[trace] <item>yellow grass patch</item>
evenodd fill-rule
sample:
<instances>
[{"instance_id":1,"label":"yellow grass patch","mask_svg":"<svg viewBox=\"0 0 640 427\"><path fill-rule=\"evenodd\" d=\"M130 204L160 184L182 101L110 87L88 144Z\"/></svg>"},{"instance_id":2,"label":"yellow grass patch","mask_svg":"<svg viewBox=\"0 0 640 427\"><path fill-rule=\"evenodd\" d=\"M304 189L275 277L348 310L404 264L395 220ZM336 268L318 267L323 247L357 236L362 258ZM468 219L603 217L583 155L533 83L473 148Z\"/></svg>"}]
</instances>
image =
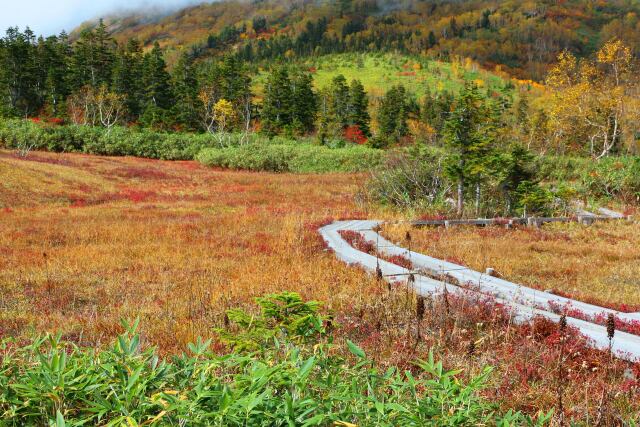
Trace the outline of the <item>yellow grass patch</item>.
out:
<instances>
[{"instance_id":1,"label":"yellow grass patch","mask_svg":"<svg viewBox=\"0 0 640 427\"><path fill-rule=\"evenodd\" d=\"M364 274L345 265L324 249L316 229L320 223L331 218L361 216L352 200L362 176L355 175L297 175L218 171L202 167L195 162L163 162L129 158L113 158L33 153L25 161L3 151L0 158L4 180L0 212L0 335L28 336L31 324L37 330L60 330L73 339L92 345L108 342L118 331L119 319L141 317L145 337L166 351L182 350L194 337L211 335L211 328L222 325L224 310L251 302L254 296L285 290L299 291L305 298L322 300L332 310L356 307L370 292L371 282Z\"/></svg>"},{"instance_id":2,"label":"yellow grass patch","mask_svg":"<svg viewBox=\"0 0 640 427\"><path fill-rule=\"evenodd\" d=\"M640 307L640 226L630 222L616 221L612 222L600 222L588 227L576 223L546 225L540 230L525 227L509 230L499 227L477 228L473 227L433 228L411 229L413 250L462 264L478 271L492 267L507 280L543 290L553 290L560 294L566 294L579 300L616 306L623 304ZM406 225L385 226L384 233L394 241L401 242L410 227Z\"/></svg>"}]
</instances>

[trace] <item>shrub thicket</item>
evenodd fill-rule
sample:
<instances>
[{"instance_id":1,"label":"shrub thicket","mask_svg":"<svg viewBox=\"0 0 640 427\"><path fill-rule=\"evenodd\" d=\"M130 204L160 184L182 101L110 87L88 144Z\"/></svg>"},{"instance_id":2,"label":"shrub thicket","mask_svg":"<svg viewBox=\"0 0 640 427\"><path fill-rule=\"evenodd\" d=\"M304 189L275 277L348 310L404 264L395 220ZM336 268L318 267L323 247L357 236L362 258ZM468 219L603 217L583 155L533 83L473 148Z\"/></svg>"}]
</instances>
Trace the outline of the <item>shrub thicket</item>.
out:
<instances>
[{"instance_id":1,"label":"shrub thicket","mask_svg":"<svg viewBox=\"0 0 640 427\"><path fill-rule=\"evenodd\" d=\"M552 215L558 213L565 214L568 206L567 200L574 194L563 185L547 182L541 182L541 176L533 156L518 156L513 152L498 153L491 161L492 172L486 174L486 178L475 185L469 185L464 188L465 198L471 202L466 205L464 216ZM447 171L447 151L426 146L418 146L392 152L385 158L384 167L378 168L372 175L367 187L367 194L370 199L391 206L451 214L455 210L456 182Z\"/></svg>"},{"instance_id":2,"label":"shrub thicket","mask_svg":"<svg viewBox=\"0 0 640 427\"><path fill-rule=\"evenodd\" d=\"M383 151L361 146L352 146L341 148L331 148L306 144L263 144L259 145L250 145L217 149L213 148L202 150L196 159L209 166L260 171L307 173L340 172L356 172L369 170L380 164L383 158Z\"/></svg>"},{"instance_id":3,"label":"shrub thicket","mask_svg":"<svg viewBox=\"0 0 640 427\"><path fill-rule=\"evenodd\" d=\"M444 177L442 157L436 152L424 152L418 155L404 152L393 152L386 159L384 165L373 173L368 185L368 194L383 204L399 206L401 208L419 208L442 209L447 208L446 199L452 188L452 183Z\"/></svg>"},{"instance_id":4,"label":"shrub thicket","mask_svg":"<svg viewBox=\"0 0 640 427\"><path fill-rule=\"evenodd\" d=\"M68 125L60 126L37 123L26 120L2 120L0 124L0 144L9 149L15 149L25 145L31 145L33 149L57 152L83 152L88 154L122 156L134 156L168 160L182 160L193 159L202 148L220 146L220 136L207 134L173 133L167 133L135 128L114 127L110 130L96 127ZM240 136L229 135L229 138L239 139Z\"/></svg>"},{"instance_id":5,"label":"shrub thicket","mask_svg":"<svg viewBox=\"0 0 640 427\"><path fill-rule=\"evenodd\" d=\"M576 196L597 201L607 202L616 199L624 203L635 204L640 200L640 158L633 156L612 156L595 160L591 158L563 156L545 156L539 158L541 176L545 181L553 183L561 183L572 190Z\"/></svg>"},{"instance_id":6,"label":"shrub thicket","mask_svg":"<svg viewBox=\"0 0 640 427\"><path fill-rule=\"evenodd\" d=\"M384 152L362 146L343 146L333 147L312 145L307 139L290 139L279 136L268 138L259 134L214 134L168 133L142 129L114 127L109 131L103 128L83 126L58 126L23 120L0 120L0 146L19 150L23 147L56 152L81 152L89 154L117 156L133 156L167 160L189 160L196 159L210 166L261 171L309 173L338 172L356 172L370 169L381 163Z\"/></svg>"},{"instance_id":7,"label":"shrub thicket","mask_svg":"<svg viewBox=\"0 0 640 427\"><path fill-rule=\"evenodd\" d=\"M640 158L628 156L622 157L609 157L603 158L598 161L590 162L587 165L581 172L580 179L580 183L585 194L595 198L618 199L626 203L638 203L640 200Z\"/></svg>"}]
</instances>

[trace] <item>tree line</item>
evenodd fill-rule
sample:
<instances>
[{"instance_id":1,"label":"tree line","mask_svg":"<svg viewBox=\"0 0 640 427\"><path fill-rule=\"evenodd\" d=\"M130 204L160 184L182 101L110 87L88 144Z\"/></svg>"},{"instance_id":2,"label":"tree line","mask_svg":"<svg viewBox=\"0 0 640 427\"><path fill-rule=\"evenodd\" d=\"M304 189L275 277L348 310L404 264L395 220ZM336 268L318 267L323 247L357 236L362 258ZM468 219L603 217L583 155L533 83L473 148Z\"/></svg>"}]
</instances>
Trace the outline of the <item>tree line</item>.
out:
<instances>
[{"instance_id":1,"label":"tree line","mask_svg":"<svg viewBox=\"0 0 640 427\"><path fill-rule=\"evenodd\" d=\"M443 90L425 95L419 100L400 85L389 88L383 97L371 99L359 81L348 82L343 76L337 76L327 87L315 89L311 71L296 66L273 66L264 80L262 94L251 93L256 73L237 53L208 61L197 60L192 51L185 52L169 71L162 49L157 43L146 52L136 38L117 44L102 22L93 29L85 29L72 44L66 34L39 39L29 30L9 29L0 42L0 115L22 117L43 116L63 118L77 124L110 128L118 124L131 124L163 130L203 131L221 134L259 129L266 134L300 135L315 133L322 144L342 140L385 147L407 138L426 139L435 144L442 144L447 121L452 115L456 96ZM599 157L627 151L637 152L640 116L638 67L634 52L618 39L606 43L592 58L578 58L569 52L563 52L545 80L550 91L532 103L527 92L507 81L503 86L478 90L487 101L500 107L500 131L527 148L538 152L577 153ZM314 44L326 34L325 23L308 24L305 39ZM268 25L265 21L254 23L259 29Z\"/></svg>"},{"instance_id":2,"label":"tree line","mask_svg":"<svg viewBox=\"0 0 640 427\"><path fill-rule=\"evenodd\" d=\"M375 115L371 111L373 103L359 80L349 82L340 74L327 87L315 89L312 73L298 66L273 66L265 79L261 100L252 91L254 76L247 63L236 55L228 55L217 60L199 61L189 52L182 55L170 71L158 43L146 52L135 38L119 45L110 36L103 22L94 29L86 29L73 44L66 34L37 39L30 30L21 31L12 27L0 41L0 115L7 117L30 117L39 116L65 119L75 124L110 128L116 125L134 125L162 130L204 131L223 135L230 132L259 130L271 136L278 134L297 135L315 133L322 144L343 140L361 144L371 140L374 146L384 147L410 134L406 123L410 116L420 117L420 105L402 86L392 87L379 101ZM379 123L377 135L372 132L372 115Z\"/></svg>"}]
</instances>

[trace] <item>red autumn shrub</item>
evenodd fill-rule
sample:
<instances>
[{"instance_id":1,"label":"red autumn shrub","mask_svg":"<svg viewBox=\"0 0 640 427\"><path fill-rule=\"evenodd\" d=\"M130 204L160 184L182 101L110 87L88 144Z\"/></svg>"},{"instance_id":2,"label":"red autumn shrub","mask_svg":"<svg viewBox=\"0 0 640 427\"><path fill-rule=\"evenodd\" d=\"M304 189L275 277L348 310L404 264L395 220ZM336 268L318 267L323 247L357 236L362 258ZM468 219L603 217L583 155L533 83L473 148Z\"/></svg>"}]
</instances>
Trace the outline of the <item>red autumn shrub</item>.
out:
<instances>
[{"instance_id":1,"label":"red autumn shrub","mask_svg":"<svg viewBox=\"0 0 640 427\"><path fill-rule=\"evenodd\" d=\"M346 128L343 135L345 139L353 143L361 145L365 144L367 142L367 138L358 125L351 125Z\"/></svg>"},{"instance_id":2,"label":"red autumn shrub","mask_svg":"<svg viewBox=\"0 0 640 427\"><path fill-rule=\"evenodd\" d=\"M60 126L64 125L65 123L64 119L60 118L53 117L48 119L48 123L53 125Z\"/></svg>"},{"instance_id":3,"label":"red autumn shrub","mask_svg":"<svg viewBox=\"0 0 640 427\"><path fill-rule=\"evenodd\" d=\"M125 189L120 192L121 196L131 201L132 202L137 203L144 202L153 197L157 195L154 191L148 191L132 189Z\"/></svg>"}]
</instances>

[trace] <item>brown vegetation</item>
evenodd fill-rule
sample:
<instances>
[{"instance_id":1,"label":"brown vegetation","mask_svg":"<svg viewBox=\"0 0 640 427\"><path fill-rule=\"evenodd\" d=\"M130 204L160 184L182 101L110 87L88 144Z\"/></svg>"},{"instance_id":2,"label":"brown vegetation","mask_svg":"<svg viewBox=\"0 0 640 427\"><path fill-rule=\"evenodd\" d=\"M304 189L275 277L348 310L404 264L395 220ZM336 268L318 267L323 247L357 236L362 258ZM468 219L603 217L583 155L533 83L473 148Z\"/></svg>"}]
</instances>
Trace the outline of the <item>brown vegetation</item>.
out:
<instances>
[{"instance_id":1,"label":"brown vegetation","mask_svg":"<svg viewBox=\"0 0 640 427\"><path fill-rule=\"evenodd\" d=\"M298 291L306 298L327 301L328 308L357 307L367 293L368 281L326 252L316 231L317 225L333 217L360 216L350 198L360 177L353 175L287 175L218 171L202 167L194 162L162 162L128 158L114 158L34 153L25 160L3 151L0 155L0 274L0 336L30 336L30 324L38 331L58 330L84 344L94 345L110 341L118 331L119 318L142 318L145 338L167 352L182 350L197 335L209 335L213 326L222 326L224 310L252 301L254 296L284 290Z\"/></svg>"},{"instance_id":2,"label":"brown vegetation","mask_svg":"<svg viewBox=\"0 0 640 427\"><path fill-rule=\"evenodd\" d=\"M540 229L521 227L511 230L500 227L479 228L475 227L431 228L416 229L412 231L412 250L461 264L479 271L492 267L506 280L543 290L548 290L583 301L631 311L640 311L640 290L639 286L640 267L635 261L640 255L640 233L635 223L617 222L600 222L588 227L574 223L545 225ZM400 241L407 231L408 225L385 227L384 233L394 241Z\"/></svg>"},{"instance_id":3,"label":"brown vegetation","mask_svg":"<svg viewBox=\"0 0 640 427\"><path fill-rule=\"evenodd\" d=\"M0 151L0 308L0 336L25 339L37 331L63 331L64 337L87 346L105 345L120 331L119 320L140 318L144 345L158 345L163 355L178 352L198 336L213 337L212 328L225 326L224 310L237 306L252 307L252 297L282 290L298 291L306 299L319 299L335 319L337 339L351 338L379 363L414 370L414 360L426 358L430 350L450 368L463 368L457 376L468 378L481 372L487 364L496 367L485 394L504 408L518 408L530 413L557 407L559 398L568 419L589 423L602 416L606 426L637 413L640 367L610 359L606 352L592 350L574 331L560 332L557 325L543 320L514 326L507 311L490 301L472 301L450 295L418 300L401 282L389 287L358 269L347 266L326 251L316 228L332 218L353 218L379 215L360 211L351 199L362 177L357 175L297 175L221 171L205 168L193 162L173 162L63 154L32 153L26 160ZM600 227L573 229L515 230L509 237L515 244L557 250L568 237L583 242L582 253L612 254L610 239L632 246L631 226L620 225L620 231ZM438 235L461 245L469 238L486 256L503 231L499 229L471 230L461 229L412 232L412 247L429 252L426 242ZM508 259L515 250L506 250L503 242L501 257ZM510 274L500 264L492 263L502 274ZM400 231L387 227L387 235ZM439 253L442 257L465 256Z\"/></svg>"}]
</instances>

